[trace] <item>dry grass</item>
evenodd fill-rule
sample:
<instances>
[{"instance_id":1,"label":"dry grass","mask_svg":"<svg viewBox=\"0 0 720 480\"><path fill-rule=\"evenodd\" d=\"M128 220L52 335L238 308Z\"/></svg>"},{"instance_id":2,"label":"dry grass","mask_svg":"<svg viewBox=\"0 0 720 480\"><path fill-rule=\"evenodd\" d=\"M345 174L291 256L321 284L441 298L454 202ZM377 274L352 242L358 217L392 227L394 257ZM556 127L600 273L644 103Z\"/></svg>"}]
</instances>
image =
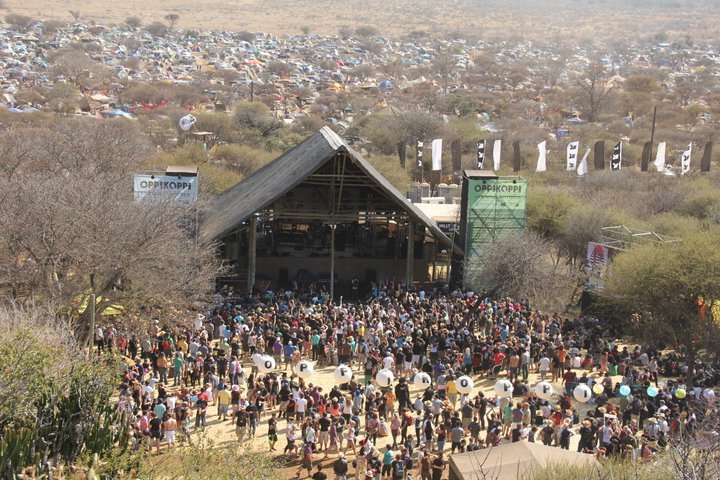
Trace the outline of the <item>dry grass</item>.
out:
<instances>
[{"instance_id":1,"label":"dry grass","mask_svg":"<svg viewBox=\"0 0 720 480\"><path fill-rule=\"evenodd\" d=\"M6 10L40 19L72 20L69 10L80 11L80 22L121 23L129 16L138 16L146 24L163 20L168 13L177 13L179 17L178 27L188 29L192 28L264 31L278 34L299 33L306 27L311 33L336 34L341 26L353 28L363 25L376 25L383 34L398 37L414 31L423 31L436 36L458 33L471 38L521 38L537 41L554 41L570 38L596 43L624 38L633 39L666 31L672 39L684 39L689 33L697 42L717 38L720 13L717 5L708 0L689 6L663 2L638 6L639 2L612 0L600 2L561 0L550 2L539 0L489 0L481 2L469 0L450 0L443 2L428 0L395 0L391 2L376 0L238 0L234 1L212 0L130 0L126 2L110 2L105 0L5 0Z\"/></svg>"}]
</instances>

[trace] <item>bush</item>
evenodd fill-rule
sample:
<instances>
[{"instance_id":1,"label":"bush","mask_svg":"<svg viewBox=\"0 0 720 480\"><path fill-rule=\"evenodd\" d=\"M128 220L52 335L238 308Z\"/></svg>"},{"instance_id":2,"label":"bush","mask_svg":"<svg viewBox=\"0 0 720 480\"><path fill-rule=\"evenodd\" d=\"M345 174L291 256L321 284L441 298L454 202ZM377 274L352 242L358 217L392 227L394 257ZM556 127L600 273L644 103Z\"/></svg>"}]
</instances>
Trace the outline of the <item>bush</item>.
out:
<instances>
[{"instance_id":1,"label":"bush","mask_svg":"<svg viewBox=\"0 0 720 480\"><path fill-rule=\"evenodd\" d=\"M110 358L107 363L97 364L85 360L82 346L75 343L71 327L56 319L49 309L45 310L24 311L5 308L0 311L0 376L3 380L0 395L0 478L14 478L21 468L34 466L43 472L47 467L46 462L51 459L70 465L77 461L81 453L104 456L114 447L119 439L118 419L110 398L116 384L118 372Z\"/></svg>"}]
</instances>

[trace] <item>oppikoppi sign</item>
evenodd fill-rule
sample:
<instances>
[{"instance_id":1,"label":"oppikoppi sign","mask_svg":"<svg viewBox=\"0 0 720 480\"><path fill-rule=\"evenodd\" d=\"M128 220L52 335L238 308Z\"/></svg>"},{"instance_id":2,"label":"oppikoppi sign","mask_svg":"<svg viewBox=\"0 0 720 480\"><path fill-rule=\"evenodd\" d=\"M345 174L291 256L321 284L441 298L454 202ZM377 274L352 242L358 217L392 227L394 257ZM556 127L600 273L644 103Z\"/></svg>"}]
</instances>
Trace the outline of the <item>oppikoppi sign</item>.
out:
<instances>
[{"instance_id":1,"label":"oppikoppi sign","mask_svg":"<svg viewBox=\"0 0 720 480\"><path fill-rule=\"evenodd\" d=\"M173 198L178 201L184 203L193 203L197 201L198 189L198 178L189 176L166 175L134 174L134 196L136 201L141 201L156 198Z\"/></svg>"}]
</instances>

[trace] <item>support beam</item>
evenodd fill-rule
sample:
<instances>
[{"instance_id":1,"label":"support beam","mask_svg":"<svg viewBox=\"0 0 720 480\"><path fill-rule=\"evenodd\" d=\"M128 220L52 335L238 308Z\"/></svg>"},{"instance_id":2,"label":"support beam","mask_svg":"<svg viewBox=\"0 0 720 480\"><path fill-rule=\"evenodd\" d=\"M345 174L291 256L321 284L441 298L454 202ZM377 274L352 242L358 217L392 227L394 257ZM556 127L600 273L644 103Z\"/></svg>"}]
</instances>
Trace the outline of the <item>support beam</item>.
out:
<instances>
[{"instance_id":1,"label":"support beam","mask_svg":"<svg viewBox=\"0 0 720 480\"><path fill-rule=\"evenodd\" d=\"M407 242L406 275L406 286L407 290L411 290L413 283L413 273L414 251L414 238L415 222L412 220L410 220L407 225Z\"/></svg>"},{"instance_id":2,"label":"support beam","mask_svg":"<svg viewBox=\"0 0 720 480\"><path fill-rule=\"evenodd\" d=\"M330 259L330 297L331 301L334 300L334 293L335 271L335 235L336 225L332 223L331 228L331 236Z\"/></svg>"},{"instance_id":3,"label":"support beam","mask_svg":"<svg viewBox=\"0 0 720 480\"><path fill-rule=\"evenodd\" d=\"M249 293L251 293L255 284L256 274L256 243L257 217L253 214L248 221L248 254L247 289Z\"/></svg>"}]
</instances>

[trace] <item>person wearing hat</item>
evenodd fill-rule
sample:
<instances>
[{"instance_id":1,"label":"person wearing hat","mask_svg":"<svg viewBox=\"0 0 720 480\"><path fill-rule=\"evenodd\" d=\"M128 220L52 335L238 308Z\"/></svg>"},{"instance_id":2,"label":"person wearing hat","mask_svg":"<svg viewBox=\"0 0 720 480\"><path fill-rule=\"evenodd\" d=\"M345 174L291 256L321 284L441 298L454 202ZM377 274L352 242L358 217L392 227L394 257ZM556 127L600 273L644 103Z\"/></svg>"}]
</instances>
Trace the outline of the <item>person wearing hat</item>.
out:
<instances>
[{"instance_id":1,"label":"person wearing hat","mask_svg":"<svg viewBox=\"0 0 720 480\"><path fill-rule=\"evenodd\" d=\"M337 459L333 463L333 471L336 477L336 480L347 480L347 475L349 467L348 468L348 463L345 457L344 453L340 452Z\"/></svg>"}]
</instances>

